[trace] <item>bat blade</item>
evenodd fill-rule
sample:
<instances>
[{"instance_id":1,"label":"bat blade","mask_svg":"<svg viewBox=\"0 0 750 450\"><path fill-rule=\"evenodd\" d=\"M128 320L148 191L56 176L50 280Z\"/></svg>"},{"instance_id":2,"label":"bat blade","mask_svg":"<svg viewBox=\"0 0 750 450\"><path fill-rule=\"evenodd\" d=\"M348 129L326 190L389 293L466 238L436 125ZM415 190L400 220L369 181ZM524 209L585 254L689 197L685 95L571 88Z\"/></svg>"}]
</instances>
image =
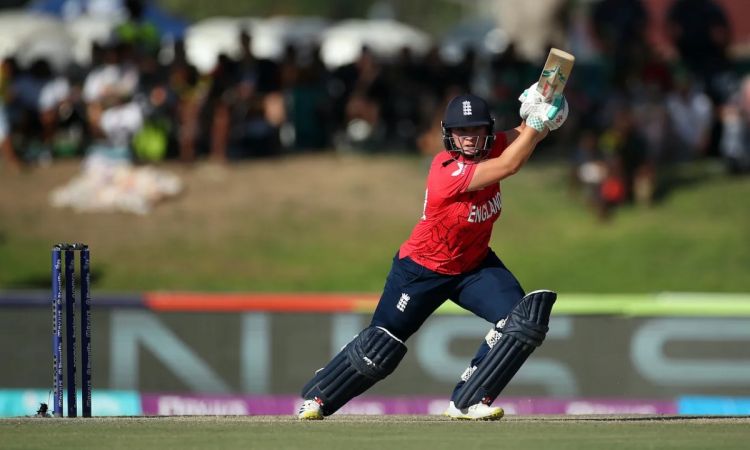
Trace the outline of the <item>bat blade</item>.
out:
<instances>
[{"instance_id":1,"label":"bat blade","mask_svg":"<svg viewBox=\"0 0 750 450\"><path fill-rule=\"evenodd\" d=\"M552 48L549 53L537 85L537 89L548 102L554 95L562 92L567 82L572 70L576 58L571 54L556 48Z\"/></svg>"}]
</instances>

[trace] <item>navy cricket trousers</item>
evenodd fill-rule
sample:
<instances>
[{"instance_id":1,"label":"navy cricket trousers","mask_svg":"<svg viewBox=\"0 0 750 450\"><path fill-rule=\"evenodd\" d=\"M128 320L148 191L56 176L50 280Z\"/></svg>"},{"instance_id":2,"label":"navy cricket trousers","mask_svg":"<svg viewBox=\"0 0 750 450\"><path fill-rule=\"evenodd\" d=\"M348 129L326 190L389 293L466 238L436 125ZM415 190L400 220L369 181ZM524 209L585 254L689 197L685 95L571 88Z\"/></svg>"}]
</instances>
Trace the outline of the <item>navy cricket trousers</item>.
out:
<instances>
[{"instance_id":1,"label":"navy cricket trousers","mask_svg":"<svg viewBox=\"0 0 750 450\"><path fill-rule=\"evenodd\" d=\"M496 326L499 321L507 317L511 311L522 299L525 294L519 282L491 249L480 265L472 271L457 275L444 275L425 268L408 257L401 259L396 254L381 297L371 322L371 326L383 327L402 341L406 341L442 303L449 299L465 309L486 320ZM485 339L481 341L479 348L468 367L477 367L491 349ZM465 382L463 375L453 390L452 397L453 400Z\"/></svg>"},{"instance_id":2,"label":"navy cricket trousers","mask_svg":"<svg viewBox=\"0 0 750 450\"><path fill-rule=\"evenodd\" d=\"M401 259L396 254L381 297L371 322L371 326L381 326L403 341L408 339L442 303L449 299L469 311L493 324L506 317L524 296L524 292L515 276L510 272L491 249L480 265L472 271L457 275L448 275L437 273L415 262L409 257Z\"/></svg>"}]
</instances>

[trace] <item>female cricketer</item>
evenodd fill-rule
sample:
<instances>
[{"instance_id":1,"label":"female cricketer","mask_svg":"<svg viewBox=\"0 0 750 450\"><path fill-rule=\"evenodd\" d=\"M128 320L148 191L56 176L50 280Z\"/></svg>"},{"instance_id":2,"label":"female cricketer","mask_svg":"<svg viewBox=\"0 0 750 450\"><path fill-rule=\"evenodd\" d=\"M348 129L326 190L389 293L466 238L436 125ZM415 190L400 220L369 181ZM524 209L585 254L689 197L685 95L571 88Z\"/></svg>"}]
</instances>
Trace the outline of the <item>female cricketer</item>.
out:
<instances>
[{"instance_id":1,"label":"female cricketer","mask_svg":"<svg viewBox=\"0 0 750 450\"><path fill-rule=\"evenodd\" d=\"M316 420L332 414L349 401L392 373L406 352L406 341L442 303L449 299L494 325L455 387L445 415L455 419L480 420L495 420L503 417L503 409L491 405L533 350L541 344L548 330L549 317L556 295L553 291L541 290L526 294L515 277L489 247L493 224L499 218L502 207L500 181L518 172L547 133L561 126L567 116L567 101L560 95L545 103L533 86L520 96L522 122L517 128L495 133L493 117L485 100L472 94L459 95L450 101L444 114L442 129L445 150L434 157L427 178L423 213L412 233L396 254L381 297L369 326L362 331L302 388L303 403L297 416L304 420Z\"/></svg>"}]
</instances>

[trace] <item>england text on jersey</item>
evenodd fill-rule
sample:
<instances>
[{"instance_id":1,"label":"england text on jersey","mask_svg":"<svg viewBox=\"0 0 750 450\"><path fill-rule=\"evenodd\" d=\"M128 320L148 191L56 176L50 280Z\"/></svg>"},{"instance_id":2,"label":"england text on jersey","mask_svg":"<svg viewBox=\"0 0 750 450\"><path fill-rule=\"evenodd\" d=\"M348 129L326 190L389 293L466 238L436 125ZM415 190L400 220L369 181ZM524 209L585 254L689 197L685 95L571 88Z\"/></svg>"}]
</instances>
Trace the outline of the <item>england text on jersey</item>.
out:
<instances>
[{"instance_id":1,"label":"england text on jersey","mask_svg":"<svg viewBox=\"0 0 750 450\"><path fill-rule=\"evenodd\" d=\"M498 192L493 198L480 205L471 205L470 212L468 218L468 223L480 223L491 218L493 216L500 213L502 205L501 194Z\"/></svg>"}]
</instances>

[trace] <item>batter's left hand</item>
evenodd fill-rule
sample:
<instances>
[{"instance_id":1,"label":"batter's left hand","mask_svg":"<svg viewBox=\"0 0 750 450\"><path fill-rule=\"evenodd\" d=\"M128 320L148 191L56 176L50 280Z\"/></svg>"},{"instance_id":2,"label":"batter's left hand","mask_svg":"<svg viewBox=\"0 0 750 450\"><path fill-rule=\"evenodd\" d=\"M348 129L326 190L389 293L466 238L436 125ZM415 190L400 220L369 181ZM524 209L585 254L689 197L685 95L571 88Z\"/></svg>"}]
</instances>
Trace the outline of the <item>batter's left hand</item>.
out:
<instances>
[{"instance_id":1,"label":"batter's left hand","mask_svg":"<svg viewBox=\"0 0 750 450\"><path fill-rule=\"evenodd\" d=\"M569 111L568 104L563 95L559 94L554 96L551 103L538 103L530 105L525 123L540 132L546 129L551 131L559 128L566 121Z\"/></svg>"},{"instance_id":2,"label":"batter's left hand","mask_svg":"<svg viewBox=\"0 0 750 450\"><path fill-rule=\"evenodd\" d=\"M529 114L534 108L537 104L544 103L544 97L538 92L537 87L538 83L535 82L519 96L518 100L521 102L520 111L520 115L523 120L526 120L528 118Z\"/></svg>"}]
</instances>

